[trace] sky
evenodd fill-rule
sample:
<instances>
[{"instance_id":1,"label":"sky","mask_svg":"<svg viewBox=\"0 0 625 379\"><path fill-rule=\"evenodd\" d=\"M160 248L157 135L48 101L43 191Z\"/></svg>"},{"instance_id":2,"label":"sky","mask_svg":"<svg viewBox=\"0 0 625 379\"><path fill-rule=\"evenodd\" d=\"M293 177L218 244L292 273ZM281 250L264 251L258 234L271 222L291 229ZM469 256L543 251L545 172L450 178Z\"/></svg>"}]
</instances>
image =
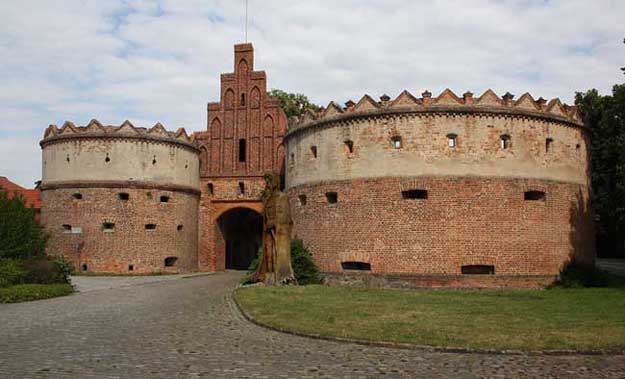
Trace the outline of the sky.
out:
<instances>
[{"instance_id":1,"label":"sky","mask_svg":"<svg viewBox=\"0 0 625 379\"><path fill-rule=\"evenodd\" d=\"M406 88L418 97L426 89L437 95L448 87L459 95L470 89L477 97L489 87L501 95L509 91L518 97L525 92L572 103L575 92L596 88L603 94L609 94L613 85L625 81L619 68L625 65L625 0L592 0L428 0L249 0L248 39L255 47L255 69L267 71L268 87L306 94L313 102L325 106L332 100L341 104L350 99L356 101L366 93L376 98L385 93L393 98ZM219 73L233 71L233 45L245 41L245 0L92 0L1 0L0 5L0 174L28 188L41 177L41 152L38 144L48 124L62 125L65 119L84 126L94 117L106 125L118 125L127 119L137 126L150 127L161 121L170 131L182 126L190 132L206 129L206 103L219 100Z\"/></svg>"}]
</instances>

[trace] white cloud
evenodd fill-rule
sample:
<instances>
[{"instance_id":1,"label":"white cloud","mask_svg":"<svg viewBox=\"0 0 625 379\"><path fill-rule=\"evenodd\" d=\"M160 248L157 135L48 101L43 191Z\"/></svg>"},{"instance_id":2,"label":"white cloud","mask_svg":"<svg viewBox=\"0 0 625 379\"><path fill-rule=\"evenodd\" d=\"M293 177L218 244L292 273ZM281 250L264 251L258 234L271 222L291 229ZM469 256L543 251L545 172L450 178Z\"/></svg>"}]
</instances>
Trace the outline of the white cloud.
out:
<instances>
[{"instance_id":1,"label":"white cloud","mask_svg":"<svg viewBox=\"0 0 625 379\"><path fill-rule=\"evenodd\" d=\"M613 84L624 81L619 68L625 64L623 23L624 1L546 1L476 0L468 1L348 0L338 1L250 0L250 39L256 47L256 68L268 71L269 86L303 93L324 106L330 101L358 100L365 92L375 97L385 93L394 96L406 88L417 95L428 89L436 94L448 87L460 94L469 89L478 95L487 88L518 94L528 91L538 97L559 97L571 103L574 92L595 87L606 94ZM219 73L232 71L233 44L243 41L244 0L147 1L143 0L95 1L91 0L0 2L0 175L6 175L26 186L40 177L40 153L37 143L48 123L61 123L68 118L81 125L96 117L106 124L119 124L126 118L141 126L150 126L159 120L172 129L183 126L190 130L205 129L205 102L219 99Z\"/></svg>"}]
</instances>

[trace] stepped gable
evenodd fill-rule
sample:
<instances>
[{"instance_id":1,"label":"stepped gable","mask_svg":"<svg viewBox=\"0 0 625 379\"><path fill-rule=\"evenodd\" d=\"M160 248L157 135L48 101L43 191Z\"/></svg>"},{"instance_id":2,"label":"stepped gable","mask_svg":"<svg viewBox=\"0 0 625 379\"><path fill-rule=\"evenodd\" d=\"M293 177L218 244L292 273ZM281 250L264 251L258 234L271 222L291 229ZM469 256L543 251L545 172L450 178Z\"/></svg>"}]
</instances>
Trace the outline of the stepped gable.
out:
<instances>
[{"instance_id":1,"label":"stepped gable","mask_svg":"<svg viewBox=\"0 0 625 379\"><path fill-rule=\"evenodd\" d=\"M584 127L577 107L564 104L557 98L547 101L541 97L536 100L531 94L525 93L514 101L514 95L508 92L501 97L489 88L480 96L475 98L469 90L460 97L449 89L445 89L439 96L435 97L428 91L424 91L421 98L417 98L407 90L402 91L393 101L376 101L366 93L355 105L350 99L343 108L333 101L317 112L308 111L300 117L294 117L289 120L289 133L311 126L328 122L359 117L368 117L385 114L398 113L440 113L444 112L481 114L488 113L525 117L533 117L547 119L579 127Z\"/></svg>"},{"instance_id":2,"label":"stepped gable","mask_svg":"<svg viewBox=\"0 0 625 379\"><path fill-rule=\"evenodd\" d=\"M96 119L92 119L86 126L77 126L73 123L69 121L65 121L61 128L53 124L49 125L45 130L43 138L40 143L42 147L47 144L62 140L85 138L118 138L145 139L163 142L169 142L183 145L197 150L197 143L193 135L189 136L184 128L179 128L175 131L169 131L159 122L150 128L138 127L134 126L129 120L125 120L122 124L117 126L109 125L105 126Z\"/></svg>"}]
</instances>

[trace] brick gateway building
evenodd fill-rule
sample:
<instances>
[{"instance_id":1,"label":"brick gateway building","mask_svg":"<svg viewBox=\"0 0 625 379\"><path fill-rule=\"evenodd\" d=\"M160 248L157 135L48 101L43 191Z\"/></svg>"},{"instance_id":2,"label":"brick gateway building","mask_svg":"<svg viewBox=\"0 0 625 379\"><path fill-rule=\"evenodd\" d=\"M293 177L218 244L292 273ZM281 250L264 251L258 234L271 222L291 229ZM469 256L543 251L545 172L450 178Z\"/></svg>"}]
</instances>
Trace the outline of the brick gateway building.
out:
<instances>
[{"instance_id":1,"label":"brick gateway building","mask_svg":"<svg viewBox=\"0 0 625 379\"><path fill-rule=\"evenodd\" d=\"M297 235L308 245L321 269L334 281L357 280L391 285L530 286L551 281L565 262L574 257L591 262L594 256L589 200L588 134L574 107L525 95L515 101L510 93L500 98L490 91L475 99L470 92L458 97L447 89L438 98L425 91L420 99L405 91L393 100L384 95L378 102L367 96L341 107L332 102L318 114L308 113L288 126L286 118L277 101L267 96L265 72L254 70L252 44L235 45L234 72L221 75L220 102L207 104L207 130L188 136L183 129L169 133L159 124L150 129L137 128L128 122L118 127L105 127L94 121L82 128L67 122L62 128L48 127L43 140L42 220L50 234L50 253L66 255L79 268L87 271L132 273L210 271L246 268L261 245L263 172L285 175Z\"/></svg>"}]
</instances>

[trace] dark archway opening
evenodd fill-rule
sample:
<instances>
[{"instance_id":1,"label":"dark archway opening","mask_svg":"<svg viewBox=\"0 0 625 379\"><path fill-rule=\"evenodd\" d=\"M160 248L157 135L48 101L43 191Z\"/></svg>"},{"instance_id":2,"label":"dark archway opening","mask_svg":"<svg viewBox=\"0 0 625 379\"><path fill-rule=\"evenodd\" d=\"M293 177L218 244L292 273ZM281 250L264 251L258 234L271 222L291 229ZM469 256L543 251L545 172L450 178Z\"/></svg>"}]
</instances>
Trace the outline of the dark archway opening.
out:
<instances>
[{"instance_id":1,"label":"dark archway opening","mask_svg":"<svg viewBox=\"0 0 625 379\"><path fill-rule=\"evenodd\" d=\"M253 260L256 256L262 244L262 232L263 220L262 215L253 210L245 208L236 208L226 212L218 218L217 224L223 238L225 249L225 269L247 270Z\"/></svg>"}]
</instances>

